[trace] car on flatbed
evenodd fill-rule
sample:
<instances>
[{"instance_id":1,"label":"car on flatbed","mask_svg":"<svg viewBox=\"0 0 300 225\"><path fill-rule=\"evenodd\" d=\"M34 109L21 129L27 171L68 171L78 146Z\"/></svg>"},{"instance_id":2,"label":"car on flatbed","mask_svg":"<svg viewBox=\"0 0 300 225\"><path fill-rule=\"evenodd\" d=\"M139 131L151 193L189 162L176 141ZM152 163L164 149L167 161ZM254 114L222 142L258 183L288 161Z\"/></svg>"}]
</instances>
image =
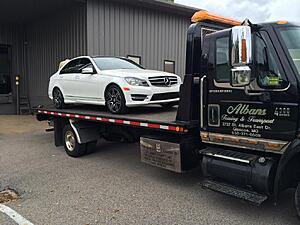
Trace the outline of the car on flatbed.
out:
<instances>
[{"instance_id":1,"label":"car on flatbed","mask_svg":"<svg viewBox=\"0 0 300 225\"><path fill-rule=\"evenodd\" d=\"M83 104L106 105L109 111L116 114L125 113L128 107L133 107L151 104L159 104L164 107L170 107L176 105L179 100L179 90L182 82L180 76L166 72L151 70L147 70L128 59L116 57L97 57L81 56L68 61L63 65L59 69L50 79L48 91L49 98L53 101L55 107L59 109L64 108L66 104L78 103Z\"/></svg>"}]
</instances>

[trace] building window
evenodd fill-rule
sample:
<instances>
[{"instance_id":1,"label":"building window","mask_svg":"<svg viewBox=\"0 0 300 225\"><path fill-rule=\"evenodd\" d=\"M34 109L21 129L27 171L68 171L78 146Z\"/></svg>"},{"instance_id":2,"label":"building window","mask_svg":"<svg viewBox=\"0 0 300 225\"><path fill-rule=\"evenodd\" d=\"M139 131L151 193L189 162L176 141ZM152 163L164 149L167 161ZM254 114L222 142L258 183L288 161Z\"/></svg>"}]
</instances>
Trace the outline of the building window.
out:
<instances>
[{"instance_id":1,"label":"building window","mask_svg":"<svg viewBox=\"0 0 300 225\"><path fill-rule=\"evenodd\" d=\"M127 58L132 61L139 65L141 65L141 57L139 56L128 55Z\"/></svg>"},{"instance_id":2,"label":"building window","mask_svg":"<svg viewBox=\"0 0 300 225\"><path fill-rule=\"evenodd\" d=\"M229 37L223 37L216 40L216 81L221 82L230 82L230 71L231 69L229 65Z\"/></svg>"},{"instance_id":3,"label":"building window","mask_svg":"<svg viewBox=\"0 0 300 225\"><path fill-rule=\"evenodd\" d=\"M175 61L165 60L164 63L164 71L167 72L171 73L175 73Z\"/></svg>"}]
</instances>

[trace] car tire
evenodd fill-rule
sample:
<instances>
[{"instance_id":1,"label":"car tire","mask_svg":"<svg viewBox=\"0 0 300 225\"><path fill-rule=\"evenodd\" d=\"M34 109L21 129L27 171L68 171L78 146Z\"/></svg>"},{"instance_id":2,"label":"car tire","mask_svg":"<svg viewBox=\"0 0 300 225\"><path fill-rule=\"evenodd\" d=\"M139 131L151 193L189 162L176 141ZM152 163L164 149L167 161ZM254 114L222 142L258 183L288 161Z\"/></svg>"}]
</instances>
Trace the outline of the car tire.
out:
<instances>
[{"instance_id":1,"label":"car tire","mask_svg":"<svg viewBox=\"0 0 300 225\"><path fill-rule=\"evenodd\" d=\"M300 218L300 182L299 182L296 189L295 193L295 197L294 195L295 199L294 199L295 201L295 206L299 220Z\"/></svg>"},{"instance_id":2,"label":"car tire","mask_svg":"<svg viewBox=\"0 0 300 225\"><path fill-rule=\"evenodd\" d=\"M62 93L59 88L55 88L53 91L53 103L55 107L55 108L60 109L64 108L65 107L64 98Z\"/></svg>"},{"instance_id":3,"label":"car tire","mask_svg":"<svg viewBox=\"0 0 300 225\"><path fill-rule=\"evenodd\" d=\"M105 93L105 102L106 106L111 113L116 114L122 114L127 112L126 101L123 93L121 89L116 85L112 85L108 87Z\"/></svg>"},{"instance_id":4,"label":"car tire","mask_svg":"<svg viewBox=\"0 0 300 225\"><path fill-rule=\"evenodd\" d=\"M178 102L169 102L167 103L161 103L160 105L164 108L168 109L174 107L172 106L178 105Z\"/></svg>"},{"instance_id":5,"label":"car tire","mask_svg":"<svg viewBox=\"0 0 300 225\"><path fill-rule=\"evenodd\" d=\"M72 157L79 157L85 155L87 151L87 144L79 144L74 131L70 125L66 125L63 130L63 137L65 150L68 155Z\"/></svg>"}]
</instances>

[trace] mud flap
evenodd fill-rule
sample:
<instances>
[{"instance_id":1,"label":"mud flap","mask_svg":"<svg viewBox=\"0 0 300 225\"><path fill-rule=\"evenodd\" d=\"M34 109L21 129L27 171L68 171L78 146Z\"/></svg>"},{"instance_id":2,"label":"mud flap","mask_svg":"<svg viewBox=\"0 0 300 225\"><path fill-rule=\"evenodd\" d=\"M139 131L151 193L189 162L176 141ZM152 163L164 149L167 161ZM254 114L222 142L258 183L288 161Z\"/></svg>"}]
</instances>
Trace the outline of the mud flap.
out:
<instances>
[{"instance_id":1,"label":"mud flap","mask_svg":"<svg viewBox=\"0 0 300 225\"><path fill-rule=\"evenodd\" d=\"M175 143L169 142L143 137L140 138L141 157L141 161L150 165L162 168L179 173L183 172L182 171L181 166L181 158L180 145L179 143Z\"/></svg>"}]
</instances>

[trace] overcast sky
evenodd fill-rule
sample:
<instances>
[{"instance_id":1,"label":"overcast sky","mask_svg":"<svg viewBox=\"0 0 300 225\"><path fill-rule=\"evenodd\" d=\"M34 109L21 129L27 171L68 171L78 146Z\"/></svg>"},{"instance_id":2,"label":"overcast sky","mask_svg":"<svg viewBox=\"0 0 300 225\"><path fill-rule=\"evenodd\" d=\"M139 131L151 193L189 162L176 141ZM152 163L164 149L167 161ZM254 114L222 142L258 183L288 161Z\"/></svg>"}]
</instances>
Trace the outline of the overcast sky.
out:
<instances>
[{"instance_id":1,"label":"overcast sky","mask_svg":"<svg viewBox=\"0 0 300 225\"><path fill-rule=\"evenodd\" d=\"M225 16L229 16L236 19L243 20L247 18L254 22L262 22L283 20L287 20L296 22L300 22L300 0L239 0L241 1L233 0L175 0L176 3L187 5L217 13Z\"/></svg>"}]
</instances>

